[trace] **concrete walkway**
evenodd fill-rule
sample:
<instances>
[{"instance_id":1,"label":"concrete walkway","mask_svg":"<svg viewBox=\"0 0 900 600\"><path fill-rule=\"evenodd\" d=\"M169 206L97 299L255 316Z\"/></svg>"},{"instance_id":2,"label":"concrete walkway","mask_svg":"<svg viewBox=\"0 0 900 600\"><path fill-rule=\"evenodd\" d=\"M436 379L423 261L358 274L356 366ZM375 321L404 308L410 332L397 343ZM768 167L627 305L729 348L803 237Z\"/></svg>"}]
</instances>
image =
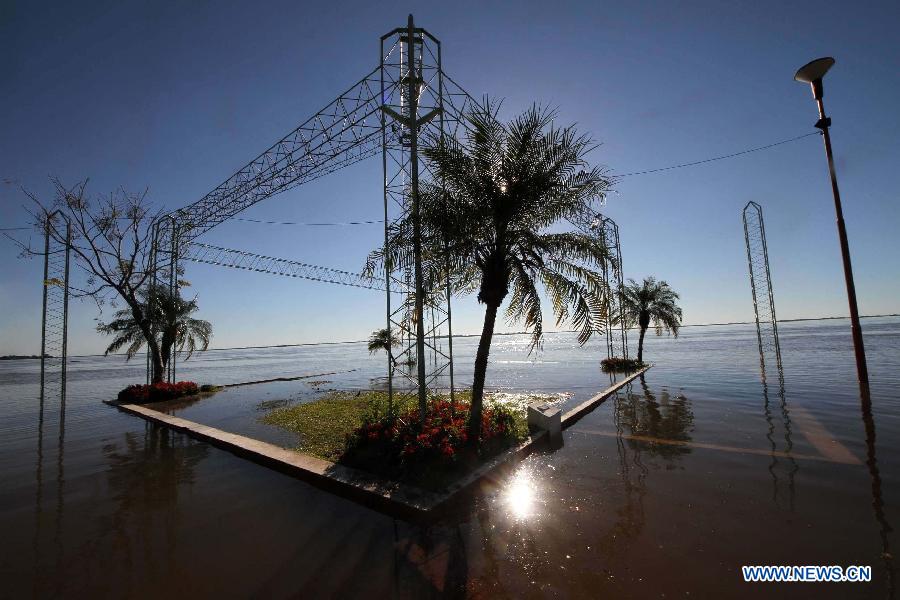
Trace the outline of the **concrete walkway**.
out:
<instances>
[{"instance_id":1,"label":"concrete walkway","mask_svg":"<svg viewBox=\"0 0 900 600\"><path fill-rule=\"evenodd\" d=\"M527 457L545 437L545 431L537 432L518 445L493 458L452 484L442 493L431 492L411 485L395 482L349 467L244 436L228 432L154 410L145 406L105 401L122 411L191 436L261 464L275 469L387 513L405 517L414 517L427 515L461 492L468 489L503 465L520 461ZM563 428L569 427L621 388L650 368L648 366L620 381L569 411L561 419Z\"/></svg>"}]
</instances>

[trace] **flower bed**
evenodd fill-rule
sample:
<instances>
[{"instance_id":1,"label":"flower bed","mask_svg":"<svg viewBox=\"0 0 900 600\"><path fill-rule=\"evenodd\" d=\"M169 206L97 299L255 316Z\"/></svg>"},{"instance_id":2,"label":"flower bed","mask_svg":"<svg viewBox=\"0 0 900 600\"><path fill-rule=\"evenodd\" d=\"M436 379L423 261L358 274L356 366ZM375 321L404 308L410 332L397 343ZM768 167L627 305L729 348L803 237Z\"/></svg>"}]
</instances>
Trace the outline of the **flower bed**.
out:
<instances>
[{"instance_id":1,"label":"flower bed","mask_svg":"<svg viewBox=\"0 0 900 600\"><path fill-rule=\"evenodd\" d=\"M389 400L387 392L371 390L330 392L315 401L292 404L269 411L260 421L298 434L297 450L334 462L338 462L397 481L402 480L425 488L441 490L480 463L527 438L528 430L525 407L532 400L547 399L542 396L522 394L518 402L492 394L486 397L483 415L483 435L478 445L468 438L466 427L471 393L467 390L457 391L453 405L445 395L429 400L430 413L423 426L418 420L417 397L413 394L395 393L393 399L394 419L388 417Z\"/></svg>"},{"instance_id":2,"label":"flower bed","mask_svg":"<svg viewBox=\"0 0 900 600\"><path fill-rule=\"evenodd\" d=\"M424 422L420 422L418 409L407 411L396 416L368 420L346 437L346 447L338 462L396 479L413 481L425 487L439 488L478 462L509 447L524 436L510 408L487 405L483 409L481 438L477 441L470 438L467 431L469 404L457 401L439 400L432 403Z\"/></svg>"},{"instance_id":3,"label":"flower bed","mask_svg":"<svg viewBox=\"0 0 900 600\"><path fill-rule=\"evenodd\" d=\"M200 389L196 383L188 381L182 381L173 384L162 382L146 385L131 385L119 392L118 399L120 402L133 404L142 404L148 402L156 402L178 398L184 396L199 394Z\"/></svg>"}]
</instances>

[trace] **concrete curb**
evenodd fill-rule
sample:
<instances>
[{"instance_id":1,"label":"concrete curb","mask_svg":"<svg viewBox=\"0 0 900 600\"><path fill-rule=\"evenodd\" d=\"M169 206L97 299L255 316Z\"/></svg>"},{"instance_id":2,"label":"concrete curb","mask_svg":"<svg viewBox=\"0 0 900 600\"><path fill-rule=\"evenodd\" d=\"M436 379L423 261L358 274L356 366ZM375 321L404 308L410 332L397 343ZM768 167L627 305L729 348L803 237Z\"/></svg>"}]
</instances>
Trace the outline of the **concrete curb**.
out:
<instances>
[{"instance_id":1,"label":"concrete curb","mask_svg":"<svg viewBox=\"0 0 900 600\"><path fill-rule=\"evenodd\" d=\"M460 493L469 489L505 464L521 461L533 452L547 437L546 432L541 431L531 435L527 440L487 461L452 484L442 493L432 492L410 485L392 481L349 467L241 435L235 434L170 415L140 405L120 403L116 401L103 401L124 412L183 433L263 465L277 470L380 511L406 518L417 518L432 515ZM562 429L567 428L625 385L650 368L646 367L569 411L562 418Z\"/></svg>"},{"instance_id":2,"label":"concrete curb","mask_svg":"<svg viewBox=\"0 0 900 600\"><path fill-rule=\"evenodd\" d=\"M616 383L593 397L574 408L566 412L561 419L561 427L564 430L574 424L604 401L608 397L650 369L653 365L648 365L629 375L621 381Z\"/></svg>"}]
</instances>

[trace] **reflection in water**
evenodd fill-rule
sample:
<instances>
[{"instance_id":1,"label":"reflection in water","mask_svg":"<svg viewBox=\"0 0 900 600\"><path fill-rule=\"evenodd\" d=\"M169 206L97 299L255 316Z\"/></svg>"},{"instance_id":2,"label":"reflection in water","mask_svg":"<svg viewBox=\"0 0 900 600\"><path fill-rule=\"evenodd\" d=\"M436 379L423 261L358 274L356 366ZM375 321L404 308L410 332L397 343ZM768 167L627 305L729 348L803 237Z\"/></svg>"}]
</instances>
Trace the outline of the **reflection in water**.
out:
<instances>
[{"instance_id":1,"label":"reflection in water","mask_svg":"<svg viewBox=\"0 0 900 600\"><path fill-rule=\"evenodd\" d=\"M624 397L617 394L614 410L618 429L627 427L631 435L687 442L692 440L690 433L693 429L694 416L690 401L682 393L672 399L668 390L664 389L660 392L658 401L647 385L644 377L640 376L640 383L643 390L643 397L633 394L630 382L626 387L626 393ZM635 449L639 447L652 456L658 456L670 461L682 455L690 453L692 449L688 446L669 444L651 444L635 440L628 440L628 444Z\"/></svg>"},{"instance_id":2,"label":"reflection in water","mask_svg":"<svg viewBox=\"0 0 900 600\"><path fill-rule=\"evenodd\" d=\"M177 570L174 560L179 528L177 507L181 485L193 485L195 467L208 456L210 446L151 423L146 423L143 435L129 431L123 434L123 443L105 444L101 450L108 463L107 478L111 496L117 505L111 517L111 522L100 522L102 532L111 532L118 558L130 567L139 564L153 576L164 576ZM167 549L161 554L170 563L164 566L143 558L161 556L153 550L161 546Z\"/></svg>"},{"instance_id":3,"label":"reflection in water","mask_svg":"<svg viewBox=\"0 0 900 600\"><path fill-rule=\"evenodd\" d=\"M882 482L876 456L876 433L872 410L871 398L868 389L864 389L861 394L861 410L865 431L867 455L866 464L870 473L873 511L879 527L879 533L882 551L881 555L886 569L888 582L888 598L894 598L896 590L895 572L892 555L890 551L889 536L892 530L884 511L884 502L882 488Z\"/></svg>"},{"instance_id":4,"label":"reflection in water","mask_svg":"<svg viewBox=\"0 0 900 600\"><path fill-rule=\"evenodd\" d=\"M647 480L650 472L644 457L663 459L669 469L673 466L673 461L681 456L691 452L691 447L652 443L630 439L625 435L636 435L667 440L690 441L694 418L690 402L682 393L673 399L667 390L660 391L659 400L648 387L645 378L641 376L642 395L634 394L630 383L626 386L623 393L618 393L614 396L613 419L616 431L617 471L622 483L622 500L615 512L615 519L608 530L597 537L597 545L609 561L624 555L624 549L638 539L646 524L644 500L647 492Z\"/></svg>"},{"instance_id":5,"label":"reflection in water","mask_svg":"<svg viewBox=\"0 0 900 600\"><path fill-rule=\"evenodd\" d=\"M799 469L798 463L790 454L793 448L792 427L789 410L787 406L782 365L779 360L777 369L778 383L778 395L782 429L785 444L783 452L788 455L785 461L787 473L788 505L790 510L794 511L795 501L795 476ZM768 426L766 436L772 451L772 456L768 469L773 481L773 502L778 504L780 485L778 472L781 462L776 454L779 450L775 435L776 428L770 404L769 390L764 363L761 363L761 378L763 397L764 416Z\"/></svg>"},{"instance_id":6,"label":"reflection in water","mask_svg":"<svg viewBox=\"0 0 900 600\"><path fill-rule=\"evenodd\" d=\"M44 494L44 435L47 424L46 417L47 406L45 400L45 394L40 394L37 435L37 458L35 466L35 520L33 540L34 574L32 592L34 596L40 595L39 585L42 581L41 572L44 569L42 551L44 544L42 537L45 519L44 508L45 501ZM64 471L65 455L65 412L66 406L65 395L61 394L56 424L58 433L56 441L56 503L53 522L52 538L55 551L55 570L59 573L63 563L62 535L65 491L64 487L65 479ZM57 580L56 594L60 593Z\"/></svg>"},{"instance_id":7,"label":"reflection in water","mask_svg":"<svg viewBox=\"0 0 900 600\"><path fill-rule=\"evenodd\" d=\"M393 585L396 597L457 597L464 592L469 575L468 556L460 525L446 525L416 526L393 519Z\"/></svg>"},{"instance_id":8,"label":"reflection in water","mask_svg":"<svg viewBox=\"0 0 900 600\"><path fill-rule=\"evenodd\" d=\"M619 472L622 479L625 496L624 506L620 512L620 518L614 524L603 546L608 549L619 540L633 540L642 530L645 524L644 497L646 489L645 481L648 471L640 458L640 445L631 444L633 455L633 463L637 468L633 478L631 466L628 459L628 449L622 436L624 429L622 421L623 411L614 410L614 422L617 434L617 454L619 462ZM642 375L642 384L645 388L645 395L649 393ZM620 401L617 393L616 398L617 405Z\"/></svg>"}]
</instances>

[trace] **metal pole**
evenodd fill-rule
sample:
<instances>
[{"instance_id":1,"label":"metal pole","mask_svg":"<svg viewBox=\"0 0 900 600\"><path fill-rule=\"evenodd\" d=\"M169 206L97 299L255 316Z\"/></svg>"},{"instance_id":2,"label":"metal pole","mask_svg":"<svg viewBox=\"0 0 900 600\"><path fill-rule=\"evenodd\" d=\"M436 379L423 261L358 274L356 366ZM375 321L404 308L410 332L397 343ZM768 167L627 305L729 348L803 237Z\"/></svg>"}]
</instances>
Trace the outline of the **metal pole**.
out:
<instances>
[{"instance_id":1,"label":"metal pole","mask_svg":"<svg viewBox=\"0 0 900 600\"><path fill-rule=\"evenodd\" d=\"M748 203L743 212L743 221L745 237L745 242L747 251L748 267L750 275L751 289L756 324L758 343L760 362L761 368L764 376L765 371L764 352L762 344L761 327L757 299L756 285L754 273L750 243L749 225L747 219L747 209L752 203Z\"/></svg>"},{"instance_id":2,"label":"metal pole","mask_svg":"<svg viewBox=\"0 0 900 600\"><path fill-rule=\"evenodd\" d=\"M408 119L410 139L411 203L413 222L414 275L415 281L415 309L417 317L416 335L418 388L418 400L420 412L420 419L424 420L427 406L426 368L425 361L424 302L424 289L422 277L421 224L419 205L417 142L418 134L417 118L418 94L417 86L418 76L415 64L414 39L415 31L413 17L410 13L408 20L407 71L407 79L409 106L409 114Z\"/></svg>"},{"instance_id":3,"label":"metal pole","mask_svg":"<svg viewBox=\"0 0 900 600\"><path fill-rule=\"evenodd\" d=\"M42 284L43 289L42 312L41 341L41 354L40 393L41 403L43 403L45 392L45 381L46 343L46 327L47 305L49 266L49 249L50 227L50 216L46 213L45 234L44 268Z\"/></svg>"},{"instance_id":4,"label":"metal pole","mask_svg":"<svg viewBox=\"0 0 900 600\"><path fill-rule=\"evenodd\" d=\"M63 311L62 354L61 377L61 410L64 415L65 409L66 387L67 363L67 337L69 290L70 260L71 234L71 223L66 218L66 238L65 255L64 288ZM61 420L61 429L64 425ZM62 440L62 429L60 435Z\"/></svg>"},{"instance_id":5,"label":"metal pole","mask_svg":"<svg viewBox=\"0 0 900 600\"><path fill-rule=\"evenodd\" d=\"M387 115L381 110L382 159L383 175L384 225L384 257L386 304L386 324L388 335L388 342L389 346L392 340L391 313L391 288L390 283L393 266L390 256L389 235L390 226L388 204L389 200L388 195L387 150ZM389 418L393 418L393 387L394 361L390 346L387 353L388 381L388 412ZM380 99L383 107L385 100L384 37L380 43L380 69L381 91Z\"/></svg>"},{"instance_id":6,"label":"metal pole","mask_svg":"<svg viewBox=\"0 0 900 600\"><path fill-rule=\"evenodd\" d=\"M450 255L449 240L445 231L444 240L445 266L447 270L446 279L446 291L448 352L450 357L449 370L450 399L452 404L455 401L452 326L451 296L452 294L450 278ZM444 99L441 46L438 41L437 48L438 86L440 129L440 138L442 145L445 141ZM446 203L450 200L442 184L443 199L445 203L445 211L447 210Z\"/></svg>"},{"instance_id":7,"label":"metal pole","mask_svg":"<svg viewBox=\"0 0 900 600\"><path fill-rule=\"evenodd\" d=\"M171 247L172 251L170 271L170 297L173 305L178 302L179 295L178 276L177 270L178 266L179 239L178 236L178 225L173 216L171 225L172 229L172 234ZM170 355L170 383L175 383L176 377L177 343L177 324L176 322Z\"/></svg>"},{"instance_id":8,"label":"metal pole","mask_svg":"<svg viewBox=\"0 0 900 600\"><path fill-rule=\"evenodd\" d=\"M837 228L840 242L844 273L847 292L851 323L851 330L854 347L857 370L860 389L865 398L869 398L869 384L864 345L860 323L848 241L843 217L842 208L834 164L829 129L831 121L825 114L820 92L816 100L820 118L816 125L823 133L823 137L835 207Z\"/></svg>"},{"instance_id":9,"label":"metal pole","mask_svg":"<svg viewBox=\"0 0 900 600\"><path fill-rule=\"evenodd\" d=\"M763 254L765 266L770 310L773 334L775 342L775 347L777 368L781 371L782 367L782 361L780 351L780 342L778 334L776 313L774 299L773 289L771 279L764 222L762 215L762 210L760 206L758 209L760 218L759 220L762 243Z\"/></svg>"},{"instance_id":10,"label":"metal pole","mask_svg":"<svg viewBox=\"0 0 900 600\"><path fill-rule=\"evenodd\" d=\"M150 317L149 309L153 306L154 298L157 292L158 279L157 274L158 262L160 221L155 221L152 226L150 264L150 282L147 297L146 318ZM149 339L147 342L147 366L146 383L149 385L152 379L154 365L152 359L152 351ZM156 342L156 333L152 318L150 321L150 337Z\"/></svg>"}]
</instances>

